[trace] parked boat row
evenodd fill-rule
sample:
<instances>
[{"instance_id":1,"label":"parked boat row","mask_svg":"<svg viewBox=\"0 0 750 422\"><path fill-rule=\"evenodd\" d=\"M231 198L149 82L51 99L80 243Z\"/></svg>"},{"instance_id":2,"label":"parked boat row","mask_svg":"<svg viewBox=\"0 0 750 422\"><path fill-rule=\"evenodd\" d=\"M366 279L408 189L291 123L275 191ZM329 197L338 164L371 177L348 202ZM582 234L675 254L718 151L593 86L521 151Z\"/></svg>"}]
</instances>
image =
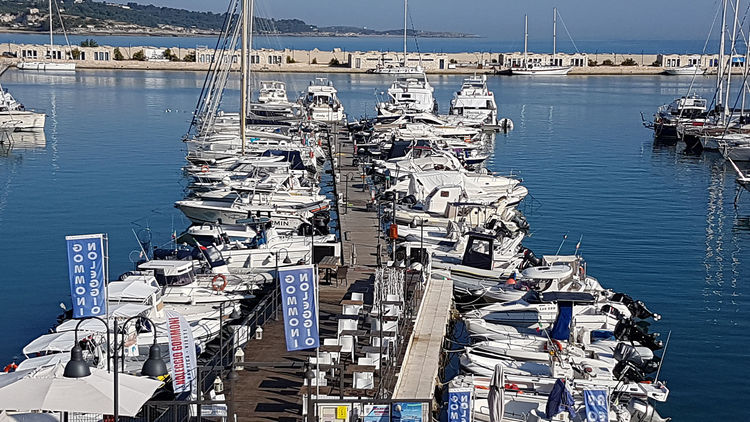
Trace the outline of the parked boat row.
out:
<instances>
[{"instance_id":1,"label":"parked boat row","mask_svg":"<svg viewBox=\"0 0 750 422\"><path fill-rule=\"evenodd\" d=\"M643 302L607 288L589 272L587 264L577 249L573 255L548 254L539 257L523 245L530 226L517 206L529 193L518 179L490 173L482 166L494 141L494 135L481 130L482 125L453 123L452 115L442 119L424 108L397 107L402 100L393 94L389 105L378 104L378 110L390 107L391 113L350 124L357 153L356 159L377 185L376 200L381 205L383 230L391 241L391 260L414 271L425 271L428 278L452 280L462 325L469 334L456 340L465 343L453 353L460 353L460 375L449 381L449 388L469 388L473 397L473 413L477 420L585 420L590 391L596 391L604 404L603 415L614 421L662 420L653 404L667 400L670 391L658 377L663 341L647 327L661 316L650 311ZM491 97L480 79L469 78L458 95L476 86L479 98ZM433 101L427 90L420 91L419 103L427 106ZM489 106L482 118L467 118L476 122L494 114ZM501 394L487 398L493 388Z\"/></svg>"}]
</instances>

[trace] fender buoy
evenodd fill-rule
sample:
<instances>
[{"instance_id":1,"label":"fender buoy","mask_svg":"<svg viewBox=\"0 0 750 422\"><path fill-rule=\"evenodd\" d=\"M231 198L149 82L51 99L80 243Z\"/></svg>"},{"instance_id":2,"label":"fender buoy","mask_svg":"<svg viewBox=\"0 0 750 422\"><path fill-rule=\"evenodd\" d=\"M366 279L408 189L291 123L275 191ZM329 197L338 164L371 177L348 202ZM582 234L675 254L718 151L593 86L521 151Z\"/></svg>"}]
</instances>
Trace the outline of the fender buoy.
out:
<instances>
[{"instance_id":1,"label":"fender buoy","mask_svg":"<svg viewBox=\"0 0 750 422\"><path fill-rule=\"evenodd\" d=\"M522 392L518 386L517 384L513 383L514 384L508 383L507 382L504 386L504 389L507 390L514 391L519 393L523 393Z\"/></svg>"},{"instance_id":2,"label":"fender buoy","mask_svg":"<svg viewBox=\"0 0 750 422\"><path fill-rule=\"evenodd\" d=\"M388 233L391 240L395 240L398 239L398 225L394 223L390 225Z\"/></svg>"},{"instance_id":3,"label":"fender buoy","mask_svg":"<svg viewBox=\"0 0 750 422\"><path fill-rule=\"evenodd\" d=\"M212 280L211 285L213 290L218 292L219 291L224 291L224 290L227 285L227 278L225 275L221 274L217 274ZM218 279L222 279L222 283L218 284L216 283Z\"/></svg>"},{"instance_id":4,"label":"fender buoy","mask_svg":"<svg viewBox=\"0 0 750 422\"><path fill-rule=\"evenodd\" d=\"M201 172L204 173L208 172L209 170L209 166L205 165L202 165L201 168Z\"/></svg>"}]
</instances>

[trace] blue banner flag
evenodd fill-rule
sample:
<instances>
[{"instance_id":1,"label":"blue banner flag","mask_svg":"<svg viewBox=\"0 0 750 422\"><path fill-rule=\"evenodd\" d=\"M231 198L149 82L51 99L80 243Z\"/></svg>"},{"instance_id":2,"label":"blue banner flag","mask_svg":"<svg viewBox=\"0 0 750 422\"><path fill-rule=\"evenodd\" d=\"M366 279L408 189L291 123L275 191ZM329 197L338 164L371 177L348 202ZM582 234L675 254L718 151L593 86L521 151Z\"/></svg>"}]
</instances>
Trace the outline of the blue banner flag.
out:
<instances>
[{"instance_id":1,"label":"blue banner flag","mask_svg":"<svg viewBox=\"0 0 750 422\"><path fill-rule=\"evenodd\" d=\"M282 302L287 350L292 351L315 348L319 346L318 315L316 307L316 298L315 267L311 265L303 265L279 269L279 274Z\"/></svg>"},{"instance_id":2,"label":"blue banner flag","mask_svg":"<svg viewBox=\"0 0 750 422\"><path fill-rule=\"evenodd\" d=\"M584 389L583 391L586 414L586 422L609 422L609 404L606 390Z\"/></svg>"},{"instance_id":3,"label":"blue banner flag","mask_svg":"<svg viewBox=\"0 0 750 422\"><path fill-rule=\"evenodd\" d=\"M105 267L104 235L100 234L92 234L94 235L66 236L68 257L70 286L73 308L73 318L81 318L106 315L107 310Z\"/></svg>"},{"instance_id":4,"label":"blue banner flag","mask_svg":"<svg viewBox=\"0 0 750 422\"><path fill-rule=\"evenodd\" d=\"M472 388L453 388L449 390L448 403L448 422L471 422L472 407L471 400Z\"/></svg>"}]
</instances>

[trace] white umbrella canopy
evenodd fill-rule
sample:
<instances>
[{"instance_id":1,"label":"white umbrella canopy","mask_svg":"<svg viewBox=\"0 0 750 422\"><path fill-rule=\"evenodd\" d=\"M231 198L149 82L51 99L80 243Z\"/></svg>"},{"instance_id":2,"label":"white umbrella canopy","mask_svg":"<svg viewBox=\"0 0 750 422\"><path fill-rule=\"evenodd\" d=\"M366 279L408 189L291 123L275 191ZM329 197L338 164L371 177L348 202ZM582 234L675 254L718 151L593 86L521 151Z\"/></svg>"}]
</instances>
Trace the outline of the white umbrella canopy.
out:
<instances>
[{"instance_id":1,"label":"white umbrella canopy","mask_svg":"<svg viewBox=\"0 0 750 422\"><path fill-rule=\"evenodd\" d=\"M14 372L0 375L0 409L24 412L37 411L51 411L108 414L114 414L113 383L113 373L91 367L91 375L80 378L67 378L63 376L65 366L57 363L56 365ZM158 388L162 385L161 381L119 373L119 414L125 416L135 416L146 401L150 399Z\"/></svg>"},{"instance_id":2,"label":"white umbrella canopy","mask_svg":"<svg viewBox=\"0 0 750 422\"><path fill-rule=\"evenodd\" d=\"M488 395L489 416L491 422L502 422L504 415L504 367L498 363L494 369L494 370L490 385L490 389Z\"/></svg>"}]
</instances>

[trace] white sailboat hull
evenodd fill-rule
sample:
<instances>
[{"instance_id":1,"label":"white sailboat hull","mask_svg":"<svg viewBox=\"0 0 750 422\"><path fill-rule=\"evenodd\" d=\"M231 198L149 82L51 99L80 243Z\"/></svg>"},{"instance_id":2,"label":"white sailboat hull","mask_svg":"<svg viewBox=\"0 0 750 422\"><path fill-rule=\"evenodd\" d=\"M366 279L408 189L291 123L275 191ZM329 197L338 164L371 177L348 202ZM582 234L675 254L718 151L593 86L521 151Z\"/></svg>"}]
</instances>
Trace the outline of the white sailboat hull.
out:
<instances>
[{"instance_id":1,"label":"white sailboat hull","mask_svg":"<svg viewBox=\"0 0 750 422\"><path fill-rule=\"evenodd\" d=\"M43 113L39 113L28 111L15 111L9 112L0 112L0 129L8 129L26 131L43 130L45 125L46 115Z\"/></svg>"},{"instance_id":2,"label":"white sailboat hull","mask_svg":"<svg viewBox=\"0 0 750 422\"><path fill-rule=\"evenodd\" d=\"M43 62L21 62L16 65L18 69L22 70L41 71L76 71L76 64L74 63Z\"/></svg>"},{"instance_id":3,"label":"white sailboat hull","mask_svg":"<svg viewBox=\"0 0 750 422\"><path fill-rule=\"evenodd\" d=\"M568 74L573 67L557 66L539 66L541 67L527 68L511 69L511 74L516 75L544 76L563 76Z\"/></svg>"}]
</instances>

